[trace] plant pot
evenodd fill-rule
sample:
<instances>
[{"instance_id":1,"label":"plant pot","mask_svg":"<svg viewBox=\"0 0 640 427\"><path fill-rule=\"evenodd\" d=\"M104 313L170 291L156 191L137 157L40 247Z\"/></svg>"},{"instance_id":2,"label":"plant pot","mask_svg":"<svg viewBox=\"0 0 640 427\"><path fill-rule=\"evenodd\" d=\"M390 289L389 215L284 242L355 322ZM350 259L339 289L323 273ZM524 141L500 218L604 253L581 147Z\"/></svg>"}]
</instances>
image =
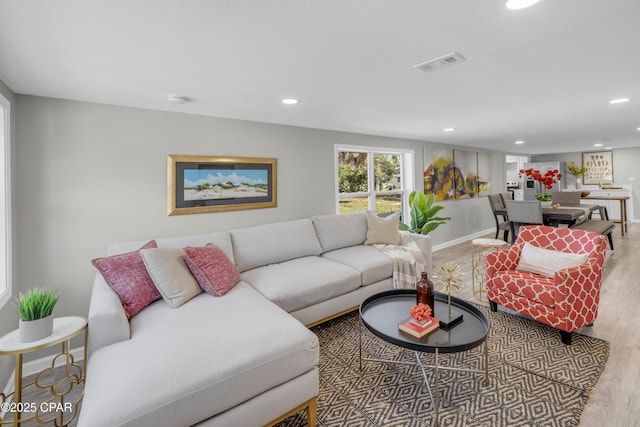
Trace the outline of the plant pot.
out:
<instances>
[{"instance_id":1,"label":"plant pot","mask_svg":"<svg viewBox=\"0 0 640 427\"><path fill-rule=\"evenodd\" d=\"M580 189L582 188L582 184L581 179L577 178L576 179L576 189Z\"/></svg>"},{"instance_id":2,"label":"plant pot","mask_svg":"<svg viewBox=\"0 0 640 427\"><path fill-rule=\"evenodd\" d=\"M44 318L28 321L19 320L19 337L21 342L30 342L42 339L52 334L53 330L53 322L54 316L51 315Z\"/></svg>"},{"instance_id":3,"label":"plant pot","mask_svg":"<svg viewBox=\"0 0 640 427\"><path fill-rule=\"evenodd\" d=\"M548 207L552 206L552 201L542 201L540 202L542 207Z\"/></svg>"}]
</instances>

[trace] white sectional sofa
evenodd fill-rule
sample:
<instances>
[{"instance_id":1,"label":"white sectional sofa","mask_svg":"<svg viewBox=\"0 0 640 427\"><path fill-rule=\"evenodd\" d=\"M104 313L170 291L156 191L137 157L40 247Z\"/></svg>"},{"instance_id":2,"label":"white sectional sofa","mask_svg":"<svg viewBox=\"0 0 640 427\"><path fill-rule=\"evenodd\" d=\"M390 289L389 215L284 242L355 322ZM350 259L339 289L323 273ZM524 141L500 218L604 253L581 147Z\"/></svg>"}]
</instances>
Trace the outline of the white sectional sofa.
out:
<instances>
[{"instance_id":1,"label":"white sectional sofa","mask_svg":"<svg viewBox=\"0 0 640 427\"><path fill-rule=\"evenodd\" d=\"M369 295L392 287L392 259L374 247L364 244L368 229L366 213L343 215L328 215L202 235L156 239L158 248L181 248L212 243L222 249L238 268L242 280L225 295L217 298L203 292L176 308L159 299L128 320L119 298L98 272L95 277L90 305L87 374L84 397L78 427L123 426L255 426L270 425L306 407L311 425L315 425L315 401L319 388L318 363L319 347L317 338L307 327L354 309ZM108 250L110 255L139 250L147 241L113 243ZM427 271L431 270L431 237L415 235L415 240L425 257Z\"/></svg>"}]
</instances>

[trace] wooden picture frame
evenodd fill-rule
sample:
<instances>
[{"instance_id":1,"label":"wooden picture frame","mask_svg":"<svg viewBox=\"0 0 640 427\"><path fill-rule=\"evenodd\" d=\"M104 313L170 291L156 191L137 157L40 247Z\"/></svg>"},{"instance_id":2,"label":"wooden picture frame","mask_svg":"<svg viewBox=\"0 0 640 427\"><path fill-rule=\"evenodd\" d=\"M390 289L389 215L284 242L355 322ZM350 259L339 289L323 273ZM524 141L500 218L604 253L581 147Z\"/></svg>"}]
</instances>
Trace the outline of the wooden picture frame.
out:
<instances>
[{"instance_id":1,"label":"wooden picture frame","mask_svg":"<svg viewBox=\"0 0 640 427\"><path fill-rule=\"evenodd\" d=\"M602 151L598 152L582 152L582 163L586 170L583 177L583 184L588 185L601 184L611 184L613 181L613 159L611 151Z\"/></svg>"},{"instance_id":2,"label":"wooden picture frame","mask_svg":"<svg viewBox=\"0 0 640 427\"><path fill-rule=\"evenodd\" d=\"M167 215L175 215L266 208L277 207L277 159L271 158L227 157L207 156L169 155L167 159Z\"/></svg>"}]
</instances>

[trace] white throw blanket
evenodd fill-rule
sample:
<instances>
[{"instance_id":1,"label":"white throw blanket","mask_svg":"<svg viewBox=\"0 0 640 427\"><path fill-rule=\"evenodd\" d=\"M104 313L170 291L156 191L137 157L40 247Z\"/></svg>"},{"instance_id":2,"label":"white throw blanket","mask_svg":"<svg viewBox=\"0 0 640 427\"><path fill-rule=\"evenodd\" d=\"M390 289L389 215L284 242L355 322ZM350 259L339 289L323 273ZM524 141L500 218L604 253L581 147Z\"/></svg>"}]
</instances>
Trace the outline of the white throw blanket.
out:
<instances>
[{"instance_id":1,"label":"white throw blanket","mask_svg":"<svg viewBox=\"0 0 640 427\"><path fill-rule=\"evenodd\" d=\"M420 279L421 273L426 269L426 261L422 252L414 240L409 233L401 233L401 246L396 245L376 244L375 247L383 252L393 260L393 288L415 288L415 284Z\"/></svg>"}]
</instances>

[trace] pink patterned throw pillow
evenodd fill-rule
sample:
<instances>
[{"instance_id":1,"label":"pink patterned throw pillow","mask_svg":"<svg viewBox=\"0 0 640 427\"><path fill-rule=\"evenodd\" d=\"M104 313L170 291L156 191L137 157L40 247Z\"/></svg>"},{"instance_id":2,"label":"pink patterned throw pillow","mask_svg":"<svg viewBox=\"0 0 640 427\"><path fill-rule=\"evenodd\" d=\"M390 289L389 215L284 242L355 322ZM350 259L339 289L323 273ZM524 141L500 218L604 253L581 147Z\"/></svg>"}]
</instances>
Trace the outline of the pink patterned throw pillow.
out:
<instances>
[{"instance_id":1,"label":"pink patterned throw pillow","mask_svg":"<svg viewBox=\"0 0 640 427\"><path fill-rule=\"evenodd\" d=\"M184 248L186 264L196 279L201 288L210 295L217 296L221 296L225 294L237 284L241 279L237 268L220 248L212 244L208 244L203 247L188 247Z\"/></svg>"},{"instance_id":2,"label":"pink patterned throw pillow","mask_svg":"<svg viewBox=\"0 0 640 427\"><path fill-rule=\"evenodd\" d=\"M124 309L127 318L131 318L153 302L161 298L161 295L154 284L148 273L139 251L131 252L92 260L92 264L98 269L111 288L116 292L120 299ZM154 239L143 246L141 249L158 248Z\"/></svg>"}]
</instances>

